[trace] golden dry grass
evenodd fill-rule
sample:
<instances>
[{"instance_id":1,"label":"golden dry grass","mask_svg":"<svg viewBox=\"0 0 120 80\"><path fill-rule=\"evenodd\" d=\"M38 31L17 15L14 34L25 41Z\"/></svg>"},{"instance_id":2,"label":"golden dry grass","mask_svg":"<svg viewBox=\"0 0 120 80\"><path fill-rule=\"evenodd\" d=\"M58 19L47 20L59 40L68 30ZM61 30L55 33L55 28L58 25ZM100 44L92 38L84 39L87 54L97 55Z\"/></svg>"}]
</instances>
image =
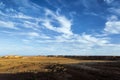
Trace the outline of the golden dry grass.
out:
<instances>
[{"instance_id":1,"label":"golden dry grass","mask_svg":"<svg viewBox=\"0 0 120 80\"><path fill-rule=\"evenodd\" d=\"M120 64L119 60L115 60L111 61L107 60L96 60L96 57L94 57L94 60L80 60L81 58L79 59L68 57L67 58L58 56L51 57L43 56L2 56L4 57L0 57L0 80L118 80L120 79L119 74L120 76Z\"/></svg>"},{"instance_id":2,"label":"golden dry grass","mask_svg":"<svg viewBox=\"0 0 120 80\"><path fill-rule=\"evenodd\" d=\"M54 57L38 56L28 56L30 57L26 56L22 57L24 56L4 56L0 58L0 73L9 73L24 72L28 72L32 71L30 72L34 71L32 72L36 71L43 72L47 71L45 68L45 66L51 64L55 63L60 64L74 64L88 62L105 62L101 60L77 60L68 58L60 57Z\"/></svg>"}]
</instances>

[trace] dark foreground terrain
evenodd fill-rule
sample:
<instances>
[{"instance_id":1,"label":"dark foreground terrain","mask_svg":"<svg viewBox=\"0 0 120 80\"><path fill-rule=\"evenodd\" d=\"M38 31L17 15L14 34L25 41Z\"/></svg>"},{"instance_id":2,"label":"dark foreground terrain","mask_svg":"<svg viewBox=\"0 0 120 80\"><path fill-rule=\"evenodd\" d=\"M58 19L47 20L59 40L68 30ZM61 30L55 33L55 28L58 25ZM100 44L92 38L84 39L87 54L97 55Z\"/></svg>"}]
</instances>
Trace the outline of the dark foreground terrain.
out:
<instances>
[{"instance_id":1,"label":"dark foreground terrain","mask_svg":"<svg viewBox=\"0 0 120 80\"><path fill-rule=\"evenodd\" d=\"M12 56L5 56L0 58L0 80L120 80L120 64L119 57L117 57L117 59L112 60L114 59L109 58L109 60L103 59L103 61L100 57L100 60L98 60L92 59L94 60L87 59L89 60L83 59L83 60L78 58L64 57L53 57L38 56L30 57Z\"/></svg>"}]
</instances>

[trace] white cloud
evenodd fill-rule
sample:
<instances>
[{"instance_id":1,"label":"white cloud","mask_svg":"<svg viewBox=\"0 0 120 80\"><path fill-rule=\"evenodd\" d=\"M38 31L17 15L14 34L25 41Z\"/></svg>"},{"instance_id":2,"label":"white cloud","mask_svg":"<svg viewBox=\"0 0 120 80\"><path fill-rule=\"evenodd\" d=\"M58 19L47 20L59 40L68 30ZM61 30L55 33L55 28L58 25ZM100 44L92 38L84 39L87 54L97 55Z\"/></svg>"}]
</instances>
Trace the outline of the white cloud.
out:
<instances>
[{"instance_id":1,"label":"white cloud","mask_svg":"<svg viewBox=\"0 0 120 80\"><path fill-rule=\"evenodd\" d=\"M38 30L38 32L40 27L38 23L42 20L41 18L37 18L30 16L24 14L20 12L18 12L11 8L10 8L6 10L9 11L13 11L11 13L12 15L5 13L1 11L0 12L1 18L6 18L4 21L8 20L7 21L7 22L15 24L13 25L16 26L21 26L25 28L29 28L30 30L30 28L34 30ZM15 20L17 21L14 21ZM8 24L8 26L9 26L9 25Z\"/></svg>"},{"instance_id":2,"label":"white cloud","mask_svg":"<svg viewBox=\"0 0 120 80\"><path fill-rule=\"evenodd\" d=\"M80 34L76 34L72 32L71 28L73 24L72 19L69 19L65 16L60 14L60 11L58 11L54 12L48 9L44 8L40 8L40 6L36 5L35 4L31 6L32 3L28 2L28 0L24 1L25 0L22 0L22 3L26 2L24 3L26 4L22 4L25 8L27 7L34 9L33 11L37 12L36 8L37 9L43 10L43 12L39 12L43 14L42 18L41 16L37 18L34 17L26 14L23 13L25 12L18 12L12 9L8 9L7 11L9 12L10 11L12 15L10 17L9 14L3 13L1 10L0 13L1 17L5 17L4 16L8 18L8 22L2 21L0 21L0 26L1 24L3 28L4 27L14 29L16 28L16 24L14 22L15 19L18 27L19 23L20 25L20 31L16 32L9 32L5 31L4 33L8 34L12 34L12 36L16 36L17 37L22 36L22 41L29 44L38 43L49 43L53 44L48 46L50 47L53 46L52 51L58 52L59 48L62 54L63 51L63 53L67 52L71 53L78 52L75 54L79 54L80 52L81 51L85 53L88 52L93 49L97 46L102 47L107 47L111 46L109 39L104 36L101 37L94 35L82 33ZM105 27L104 31L109 34L116 34L120 33L120 27L117 26L120 26L120 22L116 16L111 16L106 23L106 27ZM59 33L58 35L54 35L48 32L49 33L45 33L44 34L44 30L50 30L51 30L57 33ZM21 4L20 3L17 2L19 1L14 0L17 4ZM58 25L53 24L53 22L58 23ZM96 15L97 14L91 13L92 15ZM104 0L109 2L111 0ZM27 28L27 32L26 30L23 30ZM45 50L45 46L43 49ZM49 51L48 47L47 50ZM13 22L10 21L14 20L13 21ZM43 52L45 52L44 50ZM31 4L28 4L29 3ZM12 20L9 20L10 19ZM48 36L49 35L51 36ZM53 45L54 44L56 45ZM36 52L36 49L35 50Z\"/></svg>"},{"instance_id":3,"label":"white cloud","mask_svg":"<svg viewBox=\"0 0 120 80\"><path fill-rule=\"evenodd\" d=\"M20 40L25 41L29 40L29 42L33 40L35 42L37 42L39 40L44 40L42 39L47 40L51 39L51 37L39 32L34 32L36 31L32 32L28 31L29 32L25 31L27 32L21 32L23 31L19 32L21 31L15 32L5 31L1 31L2 33L9 34L11 36L19 36L17 37L22 36L23 36L25 37Z\"/></svg>"},{"instance_id":4,"label":"white cloud","mask_svg":"<svg viewBox=\"0 0 120 80\"><path fill-rule=\"evenodd\" d=\"M108 20L105 24L105 26L104 31L108 34L120 34L120 20L118 20L117 16L110 16L112 17L108 18Z\"/></svg>"},{"instance_id":5,"label":"white cloud","mask_svg":"<svg viewBox=\"0 0 120 80\"><path fill-rule=\"evenodd\" d=\"M104 0L105 2L109 4L113 2L115 0Z\"/></svg>"},{"instance_id":6,"label":"white cloud","mask_svg":"<svg viewBox=\"0 0 120 80\"><path fill-rule=\"evenodd\" d=\"M89 15L95 16L99 16L100 15L94 12L84 12L84 14Z\"/></svg>"},{"instance_id":7,"label":"white cloud","mask_svg":"<svg viewBox=\"0 0 120 80\"><path fill-rule=\"evenodd\" d=\"M5 16L7 15L5 14L1 11L0 10L0 15Z\"/></svg>"},{"instance_id":8,"label":"white cloud","mask_svg":"<svg viewBox=\"0 0 120 80\"><path fill-rule=\"evenodd\" d=\"M104 46L108 44L109 44L109 39L107 38L97 38L91 35L86 34L78 35L76 34L68 36L69 35L62 34L64 35L57 36L53 39L49 39L42 41L44 40L39 40L36 42L41 43L59 43L63 44L61 43L68 44L66 43L71 44L75 44L75 45L80 47L77 48L81 47L79 48L86 49L90 49L95 46Z\"/></svg>"},{"instance_id":9,"label":"white cloud","mask_svg":"<svg viewBox=\"0 0 120 80\"><path fill-rule=\"evenodd\" d=\"M34 18L36 17L26 15L21 12L18 12L11 8L8 8L6 9L7 11L12 13L12 15L7 14L2 12L1 10L0 13L2 16L3 17L4 17L8 18L8 22L10 17L11 18L14 20L16 17L17 22L16 23L18 27L19 25L26 28L30 28L34 30L40 31L40 28L44 27L43 26L45 27L48 29L55 31L59 33L70 35L71 35L73 34L71 30L72 22L72 20L71 20L66 17L62 15L60 15L58 11L54 12L53 12L50 10L45 8L41 8L40 6L33 4L35 5L34 7L44 10L45 10L45 14L44 16L39 18ZM29 0L25 1L25 5L25 6L29 6L29 7L31 6L27 3L31 3L31 4L33 3L29 2ZM56 26L53 24L51 23L55 21L56 20L55 24L56 23L57 23L60 25ZM24 1L22 0L21 3L23 3ZM17 4L16 0L15 3ZM50 16L53 18L48 17ZM43 24L43 25L42 27L42 25L39 24ZM15 21L11 22L14 23L14 22Z\"/></svg>"},{"instance_id":10,"label":"white cloud","mask_svg":"<svg viewBox=\"0 0 120 80\"><path fill-rule=\"evenodd\" d=\"M71 30L72 23L71 20L67 19L65 16L59 15L57 14L59 13L56 14L51 11L47 9L45 9L46 13L46 18L43 22L43 26L44 26L49 29L60 33L71 35L73 34ZM56 21L61 25L57 26L54 26L54 24L50 23L54 20L58 20ZM47 17L49 16L53 17L51 19Z\"/></svg>"},{"instance_id":11,"label":"white cloud","mask_svg":"<svg viewBox=\"0 0 120 80\"><path fill-rule=\"evenodd\" d=\"M4 10L9 13L8 13L3 12L0 10L0 14L2 18L4 16L4 17L14 17L12 16L13 14L15 14L16 12L14 12L15 10L11 8L8 9L8 8ZM11 14L12 14L12 15Z\"/></svg>"},{"instance_id":12,"label":"white cloud","mask_svg":"<svg viewBox=\"0 0 120 80\"><path fill-rule=\"evenodd\" d=\"M39 37L40 35L36 32L30 32L26 34L29 36L34 37Z\"/></svg>"},{"instance_id":13,"label":"white cloud","mask_svg":"<svg viewBox=\"0 0 120 80\"><path fill-rule=\"evenodd\" d=\"M41 33L40 36L40 38L47 39L51 39L51 37Z\"/></svg>"},{"instance_id":14,"label":"white cloud","mask_svg":"<svg viewBox=\"0 0 120 80\"><path fill-rule=\"evenodd\" d=\"M15 23L8 21L0 21L0 27L12 29L17 29L19 28L15 27Z\"/></svg>"},{"instance_id":15,"label":"white cloud","mask_svg":"<svg viewBox=\"0 0 120 80\"><path fill-rule=\"evenodd\" d=\"M40 28L39 30L40 26L39 27L38 22L36 22L24 21L23 24L20 24L24 26L22 27L29 28L30 28L37 31L40 31Z\"/></svg>"},{"instance_id":16,"label":"white cloud","mask_svg":"<svg viewBox=\"0 0 120 80\"><path fill-rule=\"evenodd\" d=\"M37 19L30 16L25 15L22 13L18 12L15 16L12 17L16 18L27 19Z\"/></svg>"},{"instance_id":17,"label":"white cloud","mask_svg":"<svg viewBox=\"0 0 120 80\"><path fill-rule=\"evenodd\" d=\"M120 34L120 21L108 21L107 23L106 21L106 26L104 30L107 32L111 34Z\"/></svg>"},{"instance_id":18,"label":"white cloud","mask_svg":"<svg viewBox=\"0 0 120 80\"><path fill-rule=\"evenodd\" d=\"M60 15L60 12L58 11L54 12L48 9L44 8L41 8L45 10L45 16L44 14L43 18L35 18L31 16L26 15L21 12L17 12L12 9L11 10L7 9L9 10L7 11L11 11L16 14L13 15L9 17L12 17L13 19L16 18L20 21L22 22L18 23L20 22L17 23L21 25L25 28L29 28L33 29L32 32L21 32L23 33L18 32L17 34L15 33L17 35L22 35L30 37L34 37L36 38L37 36L37 39L33 41L36 42L34 41L43 42L53 42L51 43L56 42L78 42L85 45L87 44L88 46L93 45L91 46L98 45L102 45L107 43L108 42L107 39L99 38L97 38L91 35L83 34L82 35L74 34L71 29L73 22L72 24L72 19L68 19L66 16ZM52 30L58 33L62 33L61 34L56 36L54 35L52 35L52 39L51 40L51 36L46 36L46 34L42 33L41 34L40 28L44 26L44 27L47 28L47 29ZM28 3L28 1L25 1L25 5L24 6L30 7L30 5L26 3ZM59 23L59 25L57 26L51 23L55 21L55 23ZM40 8L39 6L35 5L36 8ZM42 25L41 26L37 23L42 23ZM37 30L37 32L34 32L34 30ZM0 13L6 15L8 14ZM39 39L41 38L45 40L43 40ZM32 20L33 22L30 21ZM23 0L22 2L24 2Z\"/></svg>"},{"instance_id":19,"label":"white cloud","mask_svg":"<svg viewBox=\"0 0 120 80\"><path fill-rule=\"evenodd\" d=\"M2 2L0 2L0 7L1 9L5 7L5 4Z\"/></svg>"},{"instance_id":20,"label":"white cloud","mask_svg":"<svg viewBox=\"0 0 120 80\"><path fill-rule=\"evenodd\" d=\"M31 41L27 39L23 39L22 41L27 44L29 44Z\"/></svg>"},{"instance_id":21,"label":"white cloud","mask_svg":"<svg viewBox=\"0 0 120 80\"><path fill-rule=\"evenodd\" d=\"M103 45L109 43L108 39L106 38L97 38L91 35L88 35L84 34L83 33L82 38L90 43L94 44L97 45L95 44L99 45Z\"/></svg>"},{"instance_id":22,"label":"white cloud","mask_svg":"<svg viewBox=\"0 0 120 80\"><path fill-rule=\"evenodd\" d=\"M118 19L118 17L114 15L111 16L107 18L109 19L106 20L111 21L117 21Z\"/></svg>"},{"instance_id":23,"label":"white cloud","mask_svg":"<svg viewBox=\"0 0 120 80\"><path fill-rule=\"evenodd\" d=\"M12 0L15 4L20 6L18 9L21 11L27 11L27 9L38 11L42 8L38 5L29 0L23 0L15 1L17 0Z\"/></svg>"},{"instance_id":24,"label":"white cloud","mask_svg":"<svg viewBox=\"0 0 120 80\"><path fill-rule=\"evenodd\" d=\"M18 13L15 9L11 8L6 8L5 10L6 12L12 14L10 13L15 13L13 14Z\"/></svg>"},{"instance_id":25,"label":"white cloud","mask_svg":"<svg viewBox=\"0 0 120 80\"><path fill-rule=\"evenodd\" d=\"M111 7L113 8L109 8L108 11L115 14L120 15L120 8Z\"/></svg>"},{"instance_id":26,"label":"white cloud","mask_svg":"<svg viewBox=\"0 0 120 80\"><path fill-rule=\"evenodd\" d=\"M22 19L29 20L34 20L39 21L41 19L30 16L24 14L24 13L16 11L15 9L11 8L7 8L5 9L6 13L1 11L0 10L0 15L7 17L14 18ZM9 14L8 15L8 13L9 13Z\"/></svg>"}]
</instances>

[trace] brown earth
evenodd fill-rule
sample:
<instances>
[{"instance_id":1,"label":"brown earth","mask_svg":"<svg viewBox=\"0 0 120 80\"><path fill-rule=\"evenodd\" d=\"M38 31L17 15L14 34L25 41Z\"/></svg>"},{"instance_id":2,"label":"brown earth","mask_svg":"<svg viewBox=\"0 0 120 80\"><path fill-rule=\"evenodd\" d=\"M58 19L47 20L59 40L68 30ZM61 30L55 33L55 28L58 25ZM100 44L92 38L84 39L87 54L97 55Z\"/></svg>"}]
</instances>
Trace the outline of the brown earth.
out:
<instances>
[{"instance_id":1,"label":"brown earth","mask_svg":"<svg viewBox=\"0 0 120 80\"><path fill-rule=\"evenodd\" d=\"M57 57L35 56L24 57L22 56L4 56L0 58L0 80L120 80L120 61L118 60L87 60L75 59L67 57L68 58L62 57Z\"/></svg>"}]
</instances>

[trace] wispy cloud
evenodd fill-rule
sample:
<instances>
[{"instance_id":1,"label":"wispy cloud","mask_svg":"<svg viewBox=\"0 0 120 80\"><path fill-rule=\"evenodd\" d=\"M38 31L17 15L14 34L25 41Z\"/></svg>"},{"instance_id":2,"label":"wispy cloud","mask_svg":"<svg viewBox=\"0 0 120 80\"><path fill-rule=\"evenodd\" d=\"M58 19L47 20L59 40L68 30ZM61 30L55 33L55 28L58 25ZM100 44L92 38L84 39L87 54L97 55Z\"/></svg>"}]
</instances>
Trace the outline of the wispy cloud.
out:
<instances>
[{"instance_id":1,"label":"wispy cloud","mask_svg":"<svg viewBox=\"0 0 120 80\"><path fill-rule=\"evenodd\" d=\"M36 22L24 21L23 24L20 24L26 28L30 29L30 28L36 31L40 31L39 27L40 28L40 26L38 24L38 22Z\"/></svg>"},{"instance_id":2,"label":"wispy cloud","mask_svg":"<svg viewBox=\"0 0 120 80\"><path fill-rule=\"evenodd\" d=\"M108 11L116 15L120 15L120 8L117 8L113 6L114 7L108 8Z\"/></svg>"},{"instance_id":3,"label":"wispy cloud","mask_svg":"<svg viewBox=\"0 0 120 80\"><path fill-rule=\"evenodd\" d=\"M115 0L104 0L105 2L109 4L113 2Z\"/></svg>"},{"instance_id":4,"label":"wispy cloud","mask_svg":"<svg viewBox=\"0 0 120 80\"><path fill-rule=\"evenodd\" d=\"M16 18L27 19L36 19L30 16L24 15L23 13L19 13L14 16L12 17Z\"/></svg>"},{"instance_id":5,"label":"wispy cloud","mask_svg":"<svg viewBox=\"0 0 120 80\"><path fill-rule=\"evenodd\" d=\"M84 53L82 54L90 53L90 54L99 52L105 53L104 51L110 50L111 48L115 47L114 51L112 48L111 52L119 51L120 50L116 47L120 47L119 44L115 44L110 42L110 39L109 34L120 34L120 21L118 16L114 15L115 16L110 16L105 23L105 28L104 26L102 31L101 29L101 35L100 33L94 34L95 35L89 33L89 34L84 31L77 33L76 31L76 34L73 30L74 26L77 29L78 26L84 27L84 25L73 25L75 24L74 21L76 17L76 13L78 18L80 16L77 12L73 11L69 12L71 13L67 15L61 14L61 9L52 10L48 8L40 6L36 4L29 0L13 0L11 1L15 3L14 4L18 5L17 9L10 7L5 7L5 4L1 2L0 4L0 8L4 7L4 10L0 10L0 35L4 34L5 35L10 35L11 40L13 37L20 41L21 41L26 44L32 46L32 48L30 47L23 51L27 51L29 49L40 52L53 53L57 53L59 49L60 52L58 53L64 53L68 52L68 54L72 54L77 53L75 54ZM90 3L86 0L84 0L83 3L85 8L90 8L90 7L94 8L95 7L91 4L92 2L91 0ZM89 12L89 10L87 11L90 13L85 13L83 14L92 15L98 17L98 14L93 12ZM111 8L115 13L119 14L119 9L115 9ZM114 0L103 0L107 3L109 4ZM21 47L17 49L22 51L24 50L21 49L25 47ZM92 1L95 3L98 1ZM67 16L72 16L71 18ZM82 2L80 1L78 0L78 2ZM38 46L40 47L36 47L36 45ZM95 4L98 6L100 5ZM84 16L85 18L87 17L85 16ZM87 22L84 23L87 24ZM95 52L93 50L94 48ZM45 51L47 50L48 52ZM103 34L102 32L103 30Z\"/></svg>"},{"instance_id":6,"label":"wispy cloud","mask_svg":"<svg viewBox=\"0 0 120 80\"><path fill-rule=\"evenodd\" d=\"M0 27L12 29L18 29L15 25L15 23L9 21L5 22L7 21L0 21Z\"/></svg>"},{"instance_id":7,"label":"wispy cloud","mask_svg":"<svg viewBox=\"0 0 120 80\"><path fill-rule=\"evenodd\" d=\"M34 32L30 32L29 31L28 36L35 37L39 37L40 35L38 33Z\"/></svg>"},{"instance_id":8,"label":"wispy cloud","mask_svg":"<svg viewBox=\"0 0 120 80\"><path fill-rule=\"evenodd\" d=\"M71 28L72 24L71 20L67 19L66 17L59 14L60 13L55 13L48 9L45 9L46 13L46 18L43 23L44 26L49 29L57 32L65 34L72 35L72 33ZM56 26L55 25L51 23L55 20L60 24ZM51 16L51 19L48 17Z\"/></svg>"},{"instance_id":9,"label":"wispy cloud","mask_svg":"<svg viewBox=\"0 0 120 80\"><path fill-rule=\"evenodd\" d=\"M98 38L94 36L93 36L90 34L76 34L72 32L72 28L71 30L73 24L72 19L69 19L65 16L60 14L59 11L52 12L54 11L51 10L46 8L42 8L44 12L44 17L36 18L35 17L26 15L23 13L12 10L12 11L14 15L10 16L11 17L10 18L16 19L18 20L17 24L18 24L25 28L31 29L30 31L26 32L19 32L15 33L17 32L9 33L9 34L21 36L22 34L22 36L26 36L27 37L26 39L22 39L24 43L25 42L32 42L34 41L36 43L75 43L73 44L78 43L75 45L79 45L82 44L81 48L85 49L87 46L89 49L92 48L94 46L99 45L97 46L102 46L108 43L109 42L107 38ZM57 35L46 36L50 33L46 34L42 33L41 29L42 27L44 31L46 29L54 31L57 33L61 33L60 34L56 36ZM9 15L6 14L1 12L2 15L5 16L9 17L9 16ZM59 23L58 25L54 25L57 23ZM28 4L27 6L29 6ZM54 22L56 23L53 23ZM22 28L21 29L22 31Z\"/></svg>"},{"instance_id":10,"label":"wispy cloud","mask_svg":"<svg viewBox=\"0 0 120 80\"><path fill-rule=\"evenodd\" d=\"M2 2L0 2L0 7L1 9L5 7L5 4Z\"/></svg>"}]
</instances>

